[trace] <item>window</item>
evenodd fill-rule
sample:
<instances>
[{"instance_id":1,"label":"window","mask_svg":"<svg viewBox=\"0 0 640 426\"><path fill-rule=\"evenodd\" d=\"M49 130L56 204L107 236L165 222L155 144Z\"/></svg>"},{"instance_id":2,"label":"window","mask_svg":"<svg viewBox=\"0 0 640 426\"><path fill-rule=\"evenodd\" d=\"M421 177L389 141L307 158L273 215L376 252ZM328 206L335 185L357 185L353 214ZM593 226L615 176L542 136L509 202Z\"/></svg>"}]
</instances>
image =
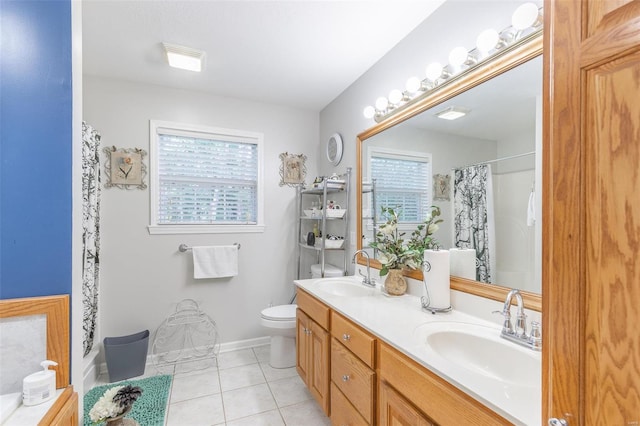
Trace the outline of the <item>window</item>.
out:
<instances>
[{"instance_id":1,"label":"window","mask_svg":"<svg viewBox=\"0 0 640 426\"><path fill-rule=\"evenodd\" d=\"M419 152L403 151L372 147L369 150L369 176L376 181L375 191L376 206L374 206L376 215L380 215L382 206L395 208L401 206L399 210L399 220L401 224L411 225L422 222L430 211L432 192L431 154Z\"/></svg>"},{"instance_id":2,"label":"window","mask_svg":"<svg viewBox=\"0 0 640 426\"><path fill-rule=\"evenodd\" d=\"M263 216L262 163L262 134L249 132L151 120L150 125L150 159L151 223L148 230L152 234L260 232L264 231Z\"/></svg>"}]
</instances>

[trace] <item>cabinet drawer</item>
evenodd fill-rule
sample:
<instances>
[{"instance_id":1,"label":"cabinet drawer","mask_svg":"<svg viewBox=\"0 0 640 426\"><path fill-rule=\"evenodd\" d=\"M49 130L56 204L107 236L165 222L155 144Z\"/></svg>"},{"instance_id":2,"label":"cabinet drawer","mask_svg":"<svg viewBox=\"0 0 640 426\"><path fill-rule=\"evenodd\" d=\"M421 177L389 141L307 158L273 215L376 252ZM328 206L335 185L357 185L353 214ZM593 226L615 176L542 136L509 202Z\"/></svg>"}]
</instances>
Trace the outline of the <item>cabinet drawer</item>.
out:
<instances>
[{"instance_id":1,"label":"cabinet drawer","mask_svg":"<svg viewBox=\"0 0 640 426\"><path fill-rule=\"evenodd\" d=\"M369 368L374 368L375 354L375 338L355 324L335 312L331 312L331 335L337 339L346 347L361 359Z\"/></svg>"},{"instance_id":2,"label":"cabinet drawer","mask_svg":"<svg viewBox=\"0 0 640 426\"><path fill-rule=\"evenodd\" d=\"M375 376L375 372L369 368L334 338L331 343L331 379L335 386L339 388L345 396L368 423L372 423L374 416Z\"/></svg>"},{"instance_id":3,"label":"cabinet drawer","mask_svg":"<svg viewBox=\"0 0 640 426\"><path fill-rule=\"evenodd\" d=\"M419 409L441 426L471 424L479 426L511 425L511 423L471 397L409 358L384 344L380 344L378 352L378 363L380 378L388 383Z\"/></svg>"},{"instance_id":4,"label":"cabinet drawer","mask_svg":"<svg viewBox=\"0 0 640 426\"><path fill-rule=\"evenodd\" d=\"M329 330L330 312L329 307L325 305L307 293L300 289L297 289L297 306L318 324L326 330Z\"/></svg>"},{"instance_id":5,"label":"cabinet drawer","mask_svg":"<svg viewBox=\"0 0 640 426\"><path fill-rule=\"evenodd\" d=\"M352 405L349 401L336 386L332 382L331 387L331 423L335 426L367 426L369 425Z\"/></svg>"}]
</instances>

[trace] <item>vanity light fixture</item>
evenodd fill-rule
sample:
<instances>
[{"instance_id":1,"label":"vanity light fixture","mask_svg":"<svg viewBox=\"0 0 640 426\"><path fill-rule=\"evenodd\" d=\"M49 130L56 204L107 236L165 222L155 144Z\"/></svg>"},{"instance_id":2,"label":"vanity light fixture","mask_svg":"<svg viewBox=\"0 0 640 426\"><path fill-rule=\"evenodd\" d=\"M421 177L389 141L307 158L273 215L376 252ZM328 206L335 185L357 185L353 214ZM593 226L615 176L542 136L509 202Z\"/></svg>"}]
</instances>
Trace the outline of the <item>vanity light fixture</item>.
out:
<instances>
[{"instance_id":1,"label":"vanity light fixture","mask_svg":"<svg viewBox=\"0 0 640 426\"><path fill-rule=\"evenodd\" d=\"M452 76L465 73L482 63L489 57L499 54L515 43L530 38L541 32L543 22L542 17L543 9L538 7L535 3L524 3L518 7L512 16L512 25L499 32L493 29L484 30L476 39L476 47L469 51L462 47L455 47L448 56L449 63L445 66L437 62L431 63L425 69L426 78L411 77L407 80L404 91L393 90L389 93L389 97L379 97L376 101L375 106L367 106L363 111L365 118L369 119L373 118L376 122L380 122L388 115L400 110L424 97L427 93L449 82Z\"/></svg>"},{"instance_id":2,"label":"vanity light fixture","mask_svg":"<svg viewBox=\"0 0 640 426\"><path fill-rule=\"evenodd\" d=\"M455 120L460 118L468 114L470 110L466 108L454 106L451 106L435 114L436 117L447 120Z\"/></svg>"},{"instance_id":3,"label":"vanity light fixture","mask_svg":"<svg viewBox=\"0 0 640 426\"><path fill-rule=\"evenodd\" d=\"M166 52L168 64L172 67L192 71L198 72L202 71L205 52L200 50L183 46L162 42L163 46Z\"/></svg>"}]
</instances>

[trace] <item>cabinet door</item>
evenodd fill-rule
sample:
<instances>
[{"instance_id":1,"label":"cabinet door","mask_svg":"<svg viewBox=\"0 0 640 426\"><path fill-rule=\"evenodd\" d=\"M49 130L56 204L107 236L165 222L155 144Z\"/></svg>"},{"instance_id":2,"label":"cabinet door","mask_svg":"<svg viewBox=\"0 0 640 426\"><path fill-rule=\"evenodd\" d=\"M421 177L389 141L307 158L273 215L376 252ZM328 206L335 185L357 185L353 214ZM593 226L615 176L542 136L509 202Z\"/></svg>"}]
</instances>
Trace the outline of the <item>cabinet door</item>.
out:
<instances>
[{"instance_id":1,"label":"cabinet door","mask_svg":"<svg viewBox=\"0 0 640 426\"><path fill-rule=\"evenodd\" d=\"M308 381L309 390L319 403L327 415L330 415L329 382L329 366L330 346L329 333L314 322L310 320L309 348L311 361L309 365L308 376Z\"/></svg>"},{"instance_id":2,"label":"cabinet door","mask_svg":"<svg viewBox=\"0 0 640 426\"><path fill-rule=\"evenodd\" d=\"M296 370L305 384L310 388L308 366L310 363L309 339L308 338L310 320L304 312L297 308L296 315Z\"/></svg>"},{"instance_id":3,"label":"cabinet door","mask_svg":"<svg viewBox=\"0 0 640 426\"><path fill-rule=\"evenodd\" d=\"M640 425L640 269L640 202L638 196L640 178L640 2L627 0L546 1L545 5L545 28L546 56L545 105L543 235L543 321L543 394L544 418L563 417L572 425Z\"/></svg>"},{"instance_id":4,"label":"cabinet door","mask_svg":"<svg viewBox=\"0 0 640 426\"><path fill-rule=\"evenodd\" d=\"M408 401L385 382L381 380L379 394L379 420L378 424L381 426L436 426L432 422L412 405Z\"/></svg>"}]
</instances>

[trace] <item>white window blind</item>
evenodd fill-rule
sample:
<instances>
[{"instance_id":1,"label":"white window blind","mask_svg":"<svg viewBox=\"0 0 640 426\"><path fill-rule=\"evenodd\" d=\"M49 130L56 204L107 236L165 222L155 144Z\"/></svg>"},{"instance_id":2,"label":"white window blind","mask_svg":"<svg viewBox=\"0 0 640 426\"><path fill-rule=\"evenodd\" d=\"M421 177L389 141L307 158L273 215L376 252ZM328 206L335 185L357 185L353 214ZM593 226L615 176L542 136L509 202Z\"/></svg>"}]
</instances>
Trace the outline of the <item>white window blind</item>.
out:
<instances>
[{"instance_id":1,"label":"white window blind","mask_svg":"<svg viewBox=\"0 0 640 426\"><path fill-rule=\"evenodd\" d=\"M152 181L153 203L151 225L160 228L170 225L192 225L201 230L192 232L206 232L202 225L214 225L218 227L210 230L223 232L221 226L245 225L250 226L261 225L261 184L260 180L261 162L261 136L245 132L156 122L152 122L152 137L156 136L152 159L156 166Z\"/></svg>"},{"instance_id":2,"label":"white window blind","mask_svg":"<svg viewBox=\"0 0 640 426\"><path fill-rule=\"evenodd\" d=\"M430 210L431 202L431 163L429 154L420 155L383 152L372 151L370 157L370 175L376 182L376 215L380 215L382 206L396 208L400 206L399 223L413 223L422 222Z\"/></svg>"}]
</instances>

